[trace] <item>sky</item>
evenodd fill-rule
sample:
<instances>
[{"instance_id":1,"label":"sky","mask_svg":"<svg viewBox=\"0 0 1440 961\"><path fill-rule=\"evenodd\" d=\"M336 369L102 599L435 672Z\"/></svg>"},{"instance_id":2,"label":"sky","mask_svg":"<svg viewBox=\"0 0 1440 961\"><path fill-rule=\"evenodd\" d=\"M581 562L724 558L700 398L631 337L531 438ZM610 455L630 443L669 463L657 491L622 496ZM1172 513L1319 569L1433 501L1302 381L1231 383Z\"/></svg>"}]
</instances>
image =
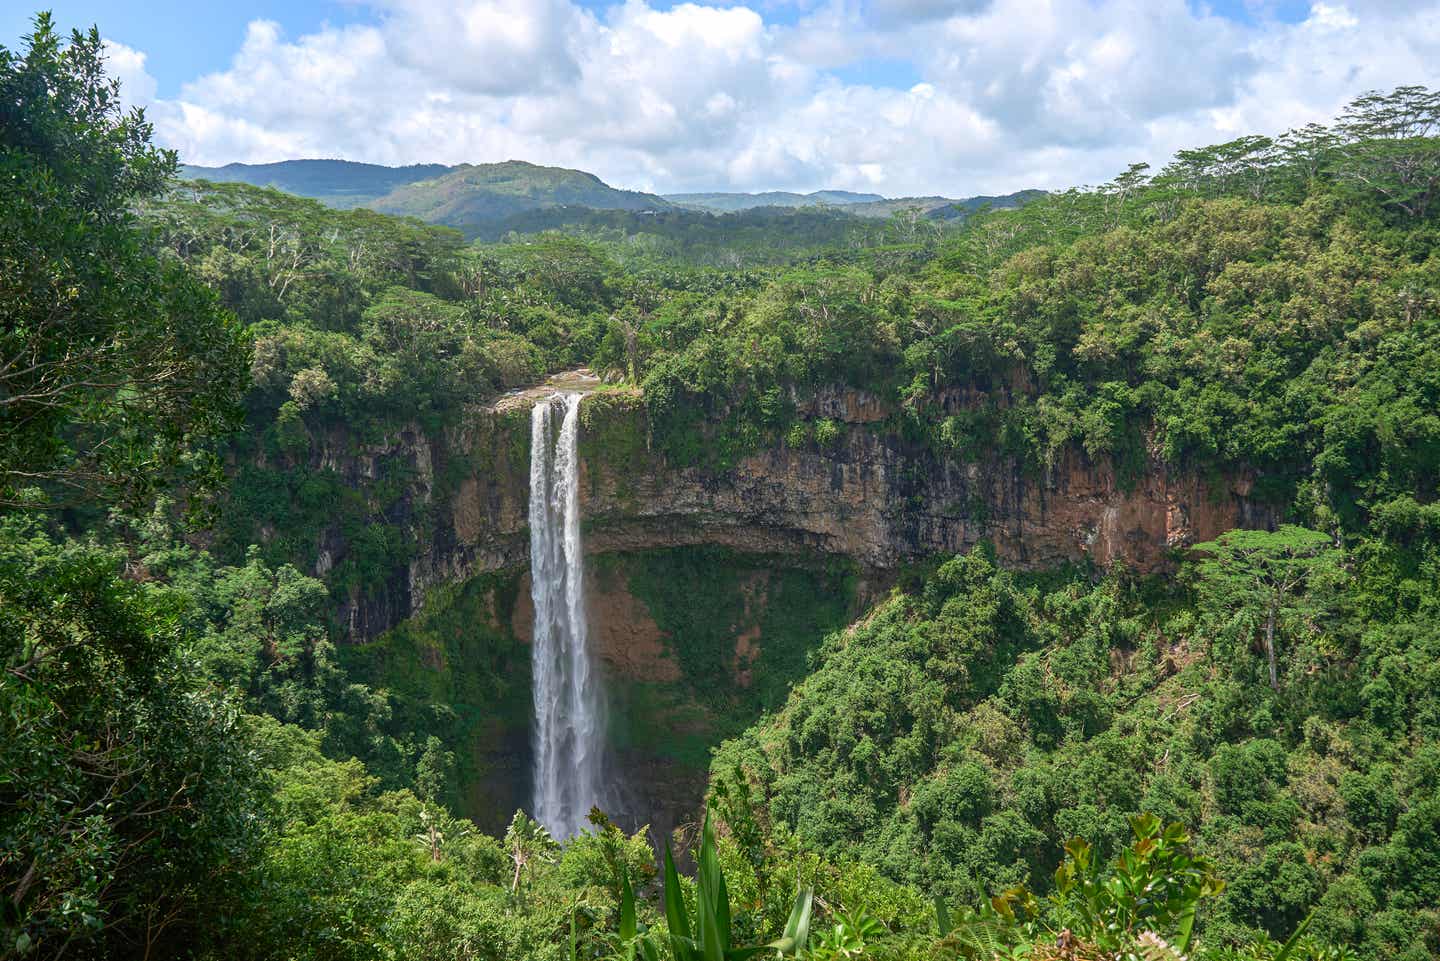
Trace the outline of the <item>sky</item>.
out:
<instances>
[{"instance_id":1,"label":"sky","mask_svg":"<svg viewBox=\"0 0 1440 961\"><path fill-rule=\"evenodd\" d=\"M614 186L657 191L851 188L894 196L967 196L1104 183L1135 161L1161 166L1176 150L1332 119L1359 93L1406 84L1440 85L1440 0L756 0L722 3L578 0L51 0L60 27L98 25L127 102L146 108L160 143L178 150L184 162L208 165L324 156L384 164L528 161L589 170ZM22 49L33 11L14 0L0 0L0 45Z\"/></svg>"}]
</instances>

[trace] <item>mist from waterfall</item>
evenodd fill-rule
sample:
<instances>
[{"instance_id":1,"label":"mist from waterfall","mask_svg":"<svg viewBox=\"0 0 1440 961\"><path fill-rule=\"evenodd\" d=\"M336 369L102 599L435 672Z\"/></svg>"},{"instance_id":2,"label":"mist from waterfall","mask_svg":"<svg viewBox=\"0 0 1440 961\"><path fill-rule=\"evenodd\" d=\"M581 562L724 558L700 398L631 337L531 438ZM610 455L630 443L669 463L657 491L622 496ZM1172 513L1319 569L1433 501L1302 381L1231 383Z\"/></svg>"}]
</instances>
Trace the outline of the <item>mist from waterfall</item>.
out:
<instances>
[{"instance_id":1,"label":"mist from waterfall","mask_svg":"<svg viewBox=\"0 0 1440 961\"><path fill-rule=\"evenodd\" d=\"M585 825L591 806L604 804L603 761L605 736L603 694L589 645L583 586L583 565L578 498L578 461L577 446L580 394L566 393L541 400L532 411L529 521L530 525L532 594L535 615L532 660L535 725L533 801L534 815L556 838L574 837Z\"/></svg>"}]
</instances>

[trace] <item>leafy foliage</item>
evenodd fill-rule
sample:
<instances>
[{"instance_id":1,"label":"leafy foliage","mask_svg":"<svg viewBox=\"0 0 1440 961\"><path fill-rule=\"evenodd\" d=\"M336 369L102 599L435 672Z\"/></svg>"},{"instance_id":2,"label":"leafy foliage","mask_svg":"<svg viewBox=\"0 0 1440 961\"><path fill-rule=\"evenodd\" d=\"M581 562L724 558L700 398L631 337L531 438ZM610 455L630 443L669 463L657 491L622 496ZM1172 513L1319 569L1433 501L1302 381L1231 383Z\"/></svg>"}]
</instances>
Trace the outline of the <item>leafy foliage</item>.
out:
<instances>
[{"instance_id":1,"label":"leafy foliage","mask_svg":"<svg viewBox=\"0 0 1440 961\"><path fill-rule=\"evenodd\" d=\"M808 942L812 894L808 891L799 891L781 937L770 945L743 947L733 944L730 898L718 857L714 837L707 817L701 832L701 842L698 853L693 915L688 907L671 850L666 849L664 904L671 953L676 961L742 961L769 949L777 951L781 956L802 954Z\"/></svg>"},{"instance_id":2,"label":"leafy foliage","mask_svg":"<svg viewBox=\"0 0 1440 961\"><path fill-rule=\"evenodd\" d=\"M0 49L0 285L0 499L16 510L0 519L0 936L5 954L330 959L740 958L772 953L836 958L1417 959L1435 954L1440 882L1440 662L1435 190L1437 97L1420 87L1360 97L1336 124L1182 152L1154 177L1138 164L1108 184L970 218L950 233L899 217L885 243L793 256L832 227L813 215L766 215L796 236L758 240L750 222L675 219L648 240L621 214L507 243L466 247L456 232L237 184L166 185L175 165L104 77L98 32L61 41L43 16L24 56ZM1038 474L1071 457L1111 463L1131 481L1149 468L1244 475L1296 524L1225 535L1196 549L1180 579L1002 571L985 548L917 572L855 627L824 639L805 680L783 689L841 608L799 595L851 592L844 573L777 578L765 629L783 639L752 697L711 698L709 709L772 713L718 750L689 882L667 845L660 891L645 833L626 836L604 818L562 846L521 811L498 840L455 818L444 804L483 775L446 738L513 721L525 670L517 639L483 615L510 608L515 579L472 580L375 645L341 654L331 644L333 604L372 601L412 556L414 478L401 467L347 474L336 465L360 451L457 428L472 401L583 362L643 389L647 454L718 472L765 443L840 451L852 430L884 430L953 461L997 456ZM710 643L734 606L733 559L700 551L631 579L666 628L692 688L729 673ZM180 475L214 473L220 454L232 469L216 527L199 528ZM837 384L870 392L890 418L867 428L803 402ZM98 496L57 517L66 490ZM713 270L775 259L775 270ZM659 589L664 572L690 597ZM223 437L241 406L245 430Z\"/></svg>"},{"instance_id":3,"label":"leafy foliage","mask_svg":"<svg viewBox=\"0 0 1440 961\"><path fill-rule=\"evenodd\" d=\"M234 699L204 683L176 647L183 633L181 595L124 579L122 554L89 544L57 542L28 520L11 517L0 522L0 776L0 888L6 906L0 936L4 949L58 956L69 944L95 944L103 954L157 955L176 951L200 932L211 895L243 876L245 855L258 840L260 826L252 813L262 797Z\"/></svg>"},{"instance_id":4,"label":"leafy foliage","mask_svg":"<svg viewBox=\"0 0 1440 961\"><path fill-rule=\"evenodd\" d=\"M1224 582L1197 577L1189 587L1126 583L1125 579L1030 581L1002 571L979 551L941 565L916 592L896 594L860 625L826 640L817 670L794 690L784 710L723 747L711 768L714 782L758 794L760 805L803 844L837 860L858 857L896 879L951 898L964 898L978 881L992 891L1018 884L1079 890L1079 877L1100 859L1085 853L1084 864L1051 883L1056 848L1080 835L1101 851L1120 849L1133 818L1145 812L1195 825L1193 847L1229 885L1199 917L1207 945L1245 943L1261 932L1283 937L1314 910L1317 928L1371 956L1423 949L1428 914L1412 910L1437 894L1394 872L1394 845L1412 845L1392 818L1401 806L1423 820L1431 806L1423 790L1382 786L1386 770L1429 771L1436 712L1426 679L1407 681L1399 713L1375 716L1366 705L1384 689L1371 674L1385 658L1417 665L1434 646L1427 615L1394 610L1380 618L1365 599L1388 582L1349 575L1328 585L1328 617L1280 617L1275 625L1278 689L1269 686L1267 656L1254 644L1257 620L1237 619ZM1312 543L1310 533L1292 530L1259 540L1267 545Z\"/></svg>"},{"instance_id":5,"label":"leafy foliage","mask_svg":"<svg viewBox=\"0 0 1440 961\"><path fill-rule=\"evenodd\" d=\"M0 47L0 250L0 435L0 506L35 505L38 489L49 507L120 501L134 506L184 475L213 479L213 462L197 457L188 436L222 430L234 420L237 395L244 385L244 343L236 327L201 283L160 251L131 208L161 191L175 168L175 156L149 144L151 129L140 111L122 111L117 83L104 76L102 43L97 30L61 39L47 13L37 17L24 54Z\"/></svg>"},{"instance_id":6,"label":"leafy foliage","mask_svg":"<svg viewBox=\"0 0 1440 961\"><path fill-rule=\"evenodd\" d=\"M1233 617L1253 619L1263 633L1271 687L1279 688L1275 636L1278 622L1304 620L1313 625L1318 615L1323 615L1323 580L1337 576L1337 554L1332 539L1322 533L1288 525L1275 531L1231 530L1212 543L1196 545L1195 552L1208 556L1196 566L1195 571L1212 612L1229 611Z\"/></svg>"}]
</instances>

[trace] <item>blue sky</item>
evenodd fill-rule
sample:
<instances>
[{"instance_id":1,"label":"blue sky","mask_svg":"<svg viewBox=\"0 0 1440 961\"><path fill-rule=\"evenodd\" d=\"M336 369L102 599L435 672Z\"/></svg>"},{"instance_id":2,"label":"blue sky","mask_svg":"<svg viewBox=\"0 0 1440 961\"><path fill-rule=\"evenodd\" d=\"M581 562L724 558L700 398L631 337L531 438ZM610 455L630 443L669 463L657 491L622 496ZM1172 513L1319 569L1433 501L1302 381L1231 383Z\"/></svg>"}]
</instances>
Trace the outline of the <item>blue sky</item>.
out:
<instances>
[{"instance_id":1,"label":"blue sky","mask_svg":"<svg viewBox=\"0 0 1440 961\"><path fill-rule=\"evenodd\" d=\"M241 44L247 23L258 18L279 22L291 36L312 32L328 23L336 25L374 18L372 12L359 4L329 0L241 0L232 3L213 0L51 0L42 7L22 6L18 0L6 0L4 12L0 12L0 42L10 47L29 32L36 9L50 9L58 25L66 30L99 25L107 38L147 52L149 72L157 80L161 96L177 95L182 83L197 76L224 68Z\"/></svg>"},{"instance_id":2,"label":"blue sky","mask_svg":"<svg viewBox=\"0 0 1440 961\"><path fill-rule=\"evenodd\" d=\"M239 47L247 24L255 19L273 20L294 38L330 26L378 22L379 14L360 0L245 0L241 3L212 0L53 0L46 6L64 29L100 24L106 37L148 53L149 74L157 80L159 96L175 96L185 81L224 68ZM1251 0L1190 1L1191 9L1209 10L1240 23L1252 23L1266 15L1288 22L1302 21L1311 6L1307 0L1290 0L1261 4ZM834 70L837 76L849 83L907 87L922 79L912 65L897 58L869 58ZM15 6L0 15L0 43L15 44L28 32L34 10L26 6ZM769 23L794 25L806 10L804 4L763 2L754 4ZM608 4L601 0L587 0L581 5L601 12ZM674 1L654 4L659 10L677 6Z\"/></svg>"},{"instance_id":3,"label":"blue sky","mask_svg":"<svg viewBox=\"0 0 1440 961\"><path fill-rule=\"evenodd\" d=\"M100 25L106 37L148 53L149 73L158 81L160 96L175 95L183 82L224 67L239 47L249 22L260 18L278 23L293 38L329 26L377 22L380 18L376 11L360 0L239 0L230 3L213 0L53 0L42 8L51 10L62 29ZM28 32L35 10L25 5L0 13L0 44L13 45ZM867 77L870 82L903 83L912 74L897 61L880 61L855 69L855 75ZM755 3L769 22L793 24L803 12L801 6L790 3ZM609 5L601 0L586 0L580 5L601 12ZM675 2L654 3L659 10L672 8Z\"/></svg>"},{"instance_id":4,"label":"blue sky","mask_svg":"<svg viewBox=\"0 0 1440 961\"><path fill-rule=\"evenodd\" d=\"M1435 83L1440 56L1440 0L756 0L715 4L660 0L137 0L56 0L50 5L61 27L99 25L129 100L147 108L161 140L195 163L262 162L301 156L336 156L381 163L492 161L517 158L589 169L617 185L650 189L848 189L956 195L1101 182L1136 159L1161 164L1174 150L1333 117L1353 95L1402 83ZM28 30L33 9L8 0L0 14L0 43L14 47Z\"/></svg>"},{"instance_id":5,"label":"blue sky","mask_svg":"<svg viewBox=\"0 0 1440 961\"><path fill-rule=\"evenodd\" d=\"M150 73L158 82L161 95L174 95L184 81L224 67L238 48L247 23L258 18L278 22L289 36L298 36L331 25L377 21L376 12L358 0L239 0L230 3L213 0L53 0L45 5L64 29L100 24L108 38L150 53ZM1265 14L1290 23L1303 20L1309 9L1309 0L1283 0L1262 5L1251 0L1190 1L1192 9L1209 9L1236 22L1251 23ZM914 71L901 61L881 59L852 69L851 74L866 81L898 85L916 82ZM0 43L14 45L27 33L36 8L10 0L0 13ZM753 5L766 14L767 22L794 24L804 10L801 4L767 2ZM584 6L601 11L608 5L600 0L586 0ZM668 2L654 5L665 10L677 4Z\"/></svg>"}]
</instances>

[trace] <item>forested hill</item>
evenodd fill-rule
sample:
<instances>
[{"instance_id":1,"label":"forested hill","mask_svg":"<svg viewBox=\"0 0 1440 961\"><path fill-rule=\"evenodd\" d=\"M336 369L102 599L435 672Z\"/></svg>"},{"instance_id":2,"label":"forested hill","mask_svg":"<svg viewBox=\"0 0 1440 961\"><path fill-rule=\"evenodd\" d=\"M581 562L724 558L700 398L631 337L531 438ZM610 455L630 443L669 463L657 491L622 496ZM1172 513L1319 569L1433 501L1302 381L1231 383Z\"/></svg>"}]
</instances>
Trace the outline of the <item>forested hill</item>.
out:
<instances>
[{"instance_id":1,"label":"forested hill","mask_svg":"<svg viewBox=\"0 0 1440 961\"><path fill-rule=\"evenodd\" d=\"M457 230L239 184L175 184L175 161L105 79L100 32L59 38L42 16L25 51L0 51L0 585L0 956L338 961L674 961L769 956L888 961L1423 961L1440 955L1440 93L1414 87L1359 97L1335 123L1184 151L1161 170L1136 165L1099 188L1058 193L935 231L919 220L777 264L660 256L625 232L468 244ZM1068 463L1138 489L1165 475L1236 479L1276 523L1184 543L1153 576L1087 564L1007 571L989 544L890 570L884 592L836 557L791 563L738 541L640 550L587 527L597 581L625 585L626 654L650 667L612 706L615 750L651 750L626 787L641 799L687 797L693 823L669 838L698 877L600 811L565 845L510 803L490 834L462 816L515 798L529 755L523 564L431 585L416 615L367 645L346 644L341 602L384 599L396 569L406 582L449 495L468 489L474 512L449 512L447 533L487 523L479 481L529 457L528 410L478 402L582 364L609 381L576 410L587 465L662 463L709 492L764 453L816 468L805 479L828 486L880 443L969 480L997 459L1015 484L1041 489ZM897 496L875 510L902 516L924 488L886 453ZM935 521L997 533L982 496ZM644 512L634 470L605 494ZM868 397L861 417L832 399Z\"/></svg>"},{"instance_id":2,"label":"forested hill","mask_svg":"<svg viewBox=\"0 0 1440 961\"><path fill-rule=\"evenodd\" d=\"M254 165L235 163L221 167L181 166L180 173L184 179L269 187L343 209L362 207L459 229L469 238L498 239L511 232L527 233L548 227L579 226L581 230L630 220L638 233L651 233L641 216L689 214L679 219L702 234L745 229L775 218L779 210L820 208L864 218L883 219L899 214L941 221L961 218L982 209L1015 207L1039 196L1039 191L1021 191L1010 195L973 197L959 200L942 197L892 198L830 189L804 194L782 192L681 194L666 197L611 187L590 173L517 161L451 167L437 164L391 167L338 160L294 160ZM737 218L712 226L697 215L754 212L759 220ZM820 244L840 244L838 230L821 231ZM850 233L860 235L865 228L856 227Z\"/></svg>"},{"instance_id":3,"label":"forested hill","mask_svg":"<svg viewBox=\"0 0 1440 961\"><path fill-rule=\"evenodd\" d=\"M670 204L656 195L613 188L591 174L582 171L540 166L518 160L497 164L461 165L438 177L401 186L370 204L372 208L388 214L417 217L425 221L453 226L471 235L480 227L522 212L557 207L582 207L600 210L655 211L669 209Z\"/></svg>"},{"instance_id":4,"label":"forested hill","mask_svg":"<svg viewBox=\"0 0 1440 961\"><path fill-rule=\"evenodd\" d=\"M804 194L782 191L770 191L754 193L730 192L664 194L665 199L682 206L722 213L767 206L782 207L798 207L824 205L842 206L860 203L882 201L886 199L882 195L838 190L819 190Z\"/></svg>"},{"instance_id":5,"label":"forested hill","mask_svg":"<svg viewBox=\"0 0 1440 961\"><path fill-rule=\"evenodd\" d=\"M440 176L452 169L442 164L423 164L400 167L392 167L341 160L315 159L258 164L231 163L221 167L182 165L178 172L186 179L201 179L219 183L239 182L262 187L271 187L291 194L318 199L330 206L345 208L365 205L389 193L398 186Z\"/></svg>"},{"instance_id":6,"label":"forested hill","mask_svg":"<svg viewBox=\"0 0 1440 961\"><path fill-rule=\"evenodd\" d=\"M846 207L846 211L857 216L875 218L909 214L915 210L929 219L942 221L959 220L979 211L1015 208L1045 195L1044 191L1028 189L1002 195L981 195L957 200L939 196L907 197L857 202Z\"/></svg>"},{"instance_id":7,"label":"forested hill","mask_svg":"<svg viewBox=\"0 0 1440 961\"><path fill-rule=\"evenodd\" d=\"M883 218L899 214L914 214L935 220L958 219L983 209L1002 209L1016 207L1043 195L1044 191L1024 190L1000 196L976 196L959 199L935 196L887 198L879 195L835 190L823 190L805 194L778 192L750 193L706 193L666 195L666 199L686 208L721 213L730 213L766 207L799 208L826 206L856 217Z\"/></svg>"},{"instance_id":8,"label":"forested hill","mask_svg":"<svg viewBox=\"0 0 1440 961\"><path fill-rule=\"evenodd\" d=\"M590 173L517 161L490 164L447 166L431 164L395 168L335 160L297 160L259 165L232 164L218 168L187 166L180 171L186 179L244 183L274 188L342 208L362 206L393 215L416 217L427 222L456 227L471 236L518 214L564 207L603 210L654 211L673 209L670 203L655 195L612 188Z\"/></svg>"}]
</instances>

